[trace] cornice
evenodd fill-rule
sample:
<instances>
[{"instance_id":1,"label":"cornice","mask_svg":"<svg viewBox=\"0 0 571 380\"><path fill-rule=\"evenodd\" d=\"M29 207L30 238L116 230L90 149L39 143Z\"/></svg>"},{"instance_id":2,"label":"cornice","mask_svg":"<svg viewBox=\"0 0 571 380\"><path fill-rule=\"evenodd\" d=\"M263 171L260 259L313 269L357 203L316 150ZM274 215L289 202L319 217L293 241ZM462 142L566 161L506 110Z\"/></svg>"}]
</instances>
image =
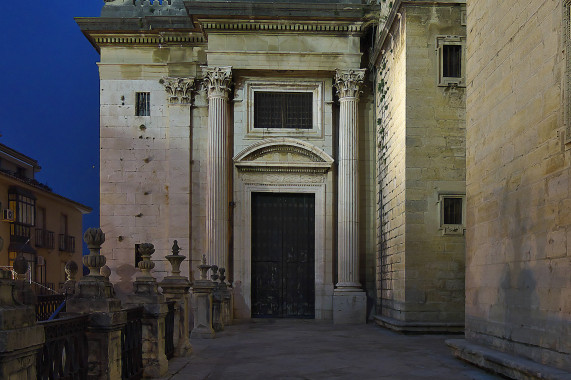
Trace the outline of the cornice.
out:
<instances>
[{"instance_id":1,"label":"cornice","mask_svg":"<svg viewBox=\"0 0 571 380\"><path fill-rule=\"evenodd\" d=\"M190 46L194 46L207 43L204 37L201 33L169 33L165 32L155 33L150 33L130 33L129 34L123 33L91 33L91 38L94 44L98 46L118 45L129 46L133 45L154 46L165 46L174 45L179 46L183 45Z\"/></svg>"},{"instance_id":2,"label":"cornice","mask_svg":"<svg viewBox=\"0 0 571 380\"><path fill-rule=\"evenodd\" d=\"M235 20L223 19L197 18L197 20L205 31L210 32L222 31L243 32L261 31L270 32L274 31L281 33L287 32L294 33L299 33L316 32L322 34L362 34L364 22L357 21L300 21L272 20L268 19L262 20Z\"/></svg>"}]
</instances>

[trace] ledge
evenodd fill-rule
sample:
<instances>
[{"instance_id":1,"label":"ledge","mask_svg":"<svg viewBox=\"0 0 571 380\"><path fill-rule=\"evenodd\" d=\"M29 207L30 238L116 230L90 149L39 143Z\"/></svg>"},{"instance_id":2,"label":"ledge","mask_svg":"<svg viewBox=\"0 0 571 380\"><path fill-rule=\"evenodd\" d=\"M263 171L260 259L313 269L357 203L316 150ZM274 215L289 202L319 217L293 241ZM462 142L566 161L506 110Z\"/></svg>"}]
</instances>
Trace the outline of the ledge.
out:
<instances>
[{"instance_id":1,"label":"ledge","mask_svg":"<svg viewBox=\"0 0 571 380\"><path fill-rule=\"evenodd\" d=\"M464 323L427 322L410 322L397 320L389 317L381 316L378 315L374 317L375 324L401 333L410 334L462 334L464 331Z\"/></svg>"},{"instance_id":2,"label":"ledge","mask_svg":"<svg viewBox=\"0 0 571 380\"><path fill-rule=\"evenodd\" d=\"M451 340L446 340L446 344L452 349L454 356L469 363L484 369L515 379L537 379L560 380L571 380L571 373L560 369L540 364L531 360L509 354L476 344L471 343L464 339L453 339Z\"/></svg>"}]
</instances>

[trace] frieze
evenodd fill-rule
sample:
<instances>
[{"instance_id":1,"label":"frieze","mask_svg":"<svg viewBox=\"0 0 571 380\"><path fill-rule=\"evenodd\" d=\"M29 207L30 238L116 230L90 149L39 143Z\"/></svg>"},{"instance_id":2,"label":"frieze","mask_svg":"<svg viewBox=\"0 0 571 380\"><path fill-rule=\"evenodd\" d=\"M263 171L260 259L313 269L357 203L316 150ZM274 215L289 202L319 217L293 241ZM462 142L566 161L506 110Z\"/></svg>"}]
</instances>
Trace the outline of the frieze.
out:
<instances>
[{"instance_id":1,"label":"frieze","mask_svg":"<svg viewBox=\"0 0 571 380\"><path fill-rule=\"evenodd\" d=\"M323 175L286 173L280 174L275 173L271 174L253 173L242 173L241 178L246 186L260 185L269 186L277 186L300 187L315 186L321 186L320 184L324 184L327 177Z\"/></svg>"},{"instance_id":2,"label":"frieze","mask_svg":"<svg viewBox=\"0 0 571 380\"><path fill-rule=\"evenodd\" d=\"M194 78L183 78L169 77L165 77L158 81L164 85L166 91L168 95L168 100L169 104L191 104L192 100L192 91L194 84Z\"/></svg>"}]
</instances>

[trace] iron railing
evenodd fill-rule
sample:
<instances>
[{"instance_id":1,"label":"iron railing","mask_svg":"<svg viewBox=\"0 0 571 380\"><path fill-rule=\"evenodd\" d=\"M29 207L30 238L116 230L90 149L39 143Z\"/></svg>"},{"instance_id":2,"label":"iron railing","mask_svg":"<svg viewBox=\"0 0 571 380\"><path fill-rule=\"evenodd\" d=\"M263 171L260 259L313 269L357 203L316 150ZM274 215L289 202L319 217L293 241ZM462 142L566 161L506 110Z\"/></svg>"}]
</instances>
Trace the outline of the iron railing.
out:
<instances>
[{"instance_id":1,"label":"iron railing","mask_svg":"<svg viewBox=\"0 0 571 380\"><path fill-rule=\"evenodd\" d=\"M54 232L46 230L47 229L39 229L39 228L35 230L35 246L39 248L53 249L54 247Z\"/></svg>"},{"instance_id":2,"label":"iron railing","mask_svg":"<svg viewBox=\"0 0 571 380\"><path fill-rule=\"evenodd\" d=\"M48 295L37 295L36 314L36 321L43 321L48 320L53 313L59 308L66 299L66 296L62 294L52 294ZM64 309L59 311L65 311Z\"/></svg>"},{"instance_id":3,"label":"iron railing","mask_svg":"<svg viewBox=\"0 0 571 380\"><path fill-rule=\"evenodd\" d=\"M76 317L64 318L52 321L41 322L37 325L43 326L45 333L45 342L41 350L38 351L36 363L37 375L37 380L68 379L87 379L88 369L88 346L86 334L89 318L88 314Z\"/></svg>"},{"instance_id":4,"label":"iron railing","mask_svg":"<svg viewBox=\"0 0 571 380\"><path fill-rule=\"evenodd\" d=\"M167 359L171 359L174 355L174 328L175 306L175 301L171 301L167 303L168 307L168 312L165 318L165 354Z\"/></svg>"},{"instance_id":5,"label":"iron railing","mask_svg":"<svg viewBox=\"0 0 571 380\"><path fill-rule=\"evenodd\" d=\"M59 234L59 251L74 253L75 251L75 238L76 237L63 234Z\"/></svg>"},{"instance_id":6,"label":"iron railing","mask_svg":"<svg viewBox=\"0 0 571 380\"><path fill-rule=\"evenodd\" d=\"M142 307L127 309L127 324L122 328L121 335L122 365L122 379L134 380L141 379L143 371L142 356L142 318L144 308Z\"/></svg>"}]
</instances>

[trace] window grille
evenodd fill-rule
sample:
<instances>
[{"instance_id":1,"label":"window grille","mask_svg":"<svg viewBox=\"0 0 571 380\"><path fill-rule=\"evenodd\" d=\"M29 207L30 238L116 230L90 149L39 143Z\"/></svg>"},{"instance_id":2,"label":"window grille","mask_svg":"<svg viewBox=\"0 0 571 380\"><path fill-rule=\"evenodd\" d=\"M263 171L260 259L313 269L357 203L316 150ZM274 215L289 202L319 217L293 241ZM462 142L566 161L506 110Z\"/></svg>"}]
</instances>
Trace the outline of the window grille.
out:
<instances>
[{"instance_id":1,"label":"window grille","mask_svg":"<svg viewBox=\"0 0 571 380\"><path fill-rule=\"evenodd\" d=\"M462 224L462 209L463 199L458 197L443 197L443 224L458 224L458 225Z\"/></svg>"},{"instance_id":2,"label":"window grille","mask_svg":"<svg viewBox=\"0 0 571 380\"><path fill-rule=\"evenodd\" d=\"M443 45L443 76L450 78L461 78L461 69L462 49L462 45Z\"/></svg>"},{"instance_id":3,"label":"window grille","mask_svg":"<svg viewBox=\"0 0 571 380\"><path fill-rule=\"evenodd\" d=\"M313 94L310 92L276 92L256 91L254 95L254 128L279 128L302 129L311 129L313 126Z\"/></svg>"},{"instance_id":4,"label":"window grille","mask_svg":"<svg viewBox=\"0 0 571 380\"><path fill-rule=\"evenodd\" d=\"M136 116L150 116L150 93L148 92L137 92L136 95Z\"/></svg>"}]
</instances>

